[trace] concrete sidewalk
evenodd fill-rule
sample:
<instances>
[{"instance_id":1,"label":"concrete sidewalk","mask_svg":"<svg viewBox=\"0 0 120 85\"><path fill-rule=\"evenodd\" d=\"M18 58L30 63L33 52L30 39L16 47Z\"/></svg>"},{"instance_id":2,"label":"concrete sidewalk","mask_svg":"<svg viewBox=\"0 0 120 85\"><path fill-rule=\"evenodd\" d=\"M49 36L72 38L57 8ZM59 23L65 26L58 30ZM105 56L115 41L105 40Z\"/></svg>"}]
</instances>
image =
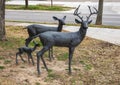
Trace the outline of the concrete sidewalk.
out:
<instances>
[{"instance_id":1,"label":"concrete sidewalk","mask_svg":"<svg viewBox=\"0 0 120 85\"><path fill-rule=\"evenodd\" d=\"M87 36L93 38L101 40L106 41L110 43L112 43L120 46L120 30L118 29L103 28L101 28L89 27L87 32ZM72 32L78 31L80 27L78 26L64 26L63 30L64 30ZM19 26L26 26L31 24L33 23L25 23L11 22L6 22L6 25ZM57 26L55 25L42 24L40 25L51 26Z\"/></svg>"}]
</instances>

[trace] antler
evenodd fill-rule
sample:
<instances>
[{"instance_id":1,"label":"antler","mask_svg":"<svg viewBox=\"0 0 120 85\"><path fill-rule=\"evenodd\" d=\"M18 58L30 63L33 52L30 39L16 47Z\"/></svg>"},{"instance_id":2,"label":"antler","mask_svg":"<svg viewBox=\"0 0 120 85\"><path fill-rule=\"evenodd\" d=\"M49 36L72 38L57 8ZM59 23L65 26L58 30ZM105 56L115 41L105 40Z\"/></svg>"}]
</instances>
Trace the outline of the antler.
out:
<instances>
[{"instance_id":1,"label":"antler","mask_svg":"<svg viewBox=\"0 0 120 85\"><path fill-rule=\"evenodd\" d=\"M91 15L99 13L98 12L98 10L94 7L93 7L95 11L96 12L92 12L91 8L92 7L88 6L90 12L89 16L85 16L87 17L87 22L91 16Z\"/></svg>"},{"instance_id":2,"label":"antler","mask_svg":"<svg viewBox=\"0 0 120 85\"><path fill-rule=\"evenodd\" d=\"M80 4L75 10L73 14L73 15L78 16L83 22L83 15L82 17L78 15L82 13L78 13L78 11L80 7Z\"/></svg>"}]
</instances>

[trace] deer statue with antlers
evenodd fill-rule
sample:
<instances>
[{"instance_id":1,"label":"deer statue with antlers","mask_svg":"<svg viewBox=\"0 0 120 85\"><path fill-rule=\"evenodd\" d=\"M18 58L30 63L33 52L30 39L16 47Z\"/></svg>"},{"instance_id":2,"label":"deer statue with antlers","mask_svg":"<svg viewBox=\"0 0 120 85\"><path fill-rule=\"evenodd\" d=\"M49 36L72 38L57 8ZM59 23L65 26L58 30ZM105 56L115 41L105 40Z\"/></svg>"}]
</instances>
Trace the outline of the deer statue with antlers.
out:
<instances>
[{"instance_id":1,"label":"deer statue with antlers","mask_svg":"<svg viewBox=\"0 0 120 85\"><path fill-rule=\"evenodd\" d=\"M69 49L69 74L71 74L71 63L74 51L76 47L77 46L81 43L85 36L88 28L88 24L89 24L93 21L91 20L90 19L91 15L96 14L97 14L97 9L95 8L94 7L95 11L96 12L92 12L91 8L89 5L88 7L90 11L90 13L86 20L83 20L83 17L80 16L80 13L78 13L78 9L80 8L80 4L74 12L74 15L78 17L80 20L76 19L75 18L75 22L81 24L81 26L79 30L80 31L74 32L45 32L38 35L35 37L39 37L40 38L42 43L43 43L43 47L37 54L37 67L38 75L40 75L40 67L39 69L40 58L41 58L44 65L47 71L48 71L48 69L43 57L43 54L53 46L68 47Z\"/></svg>"}]
</instances>

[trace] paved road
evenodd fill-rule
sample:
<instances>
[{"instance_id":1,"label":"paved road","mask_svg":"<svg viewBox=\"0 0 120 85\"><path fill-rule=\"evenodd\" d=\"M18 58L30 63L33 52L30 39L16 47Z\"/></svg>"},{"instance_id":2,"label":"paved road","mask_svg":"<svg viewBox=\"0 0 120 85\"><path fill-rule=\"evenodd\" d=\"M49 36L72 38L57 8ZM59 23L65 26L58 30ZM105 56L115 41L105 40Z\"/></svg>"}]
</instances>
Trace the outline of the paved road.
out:
<instances>
[{"instance_id":1,"label":"paved road","mask_svg":"<svg viewBox=\"0 0 120 85\"><path fill-rule=\"evenodd\" d=\"M52 16L54 16L54 15L59 17L63 17L65 14L67 17L67 18L66 22L69 23L74 23L74 18L75 18L72 13L74 12L74 8L73 10L62 12L51 12L35 11L28 11L24 10L26 11L9 10L6 11L6 20L21 21L33 22L50 23L50 22L53 23L56 21L53 21ZM103 18L103 24L106 25L119 25L120 27L120 2L113 2L114 1L112 0L104 0L107 1L112 1L112 2L106 2L104 3ZM55 5L59 5L71 7L77 7L80 3L81 5L80 10L83 14L85 16L89 13L88 8L85 6L89 5L97 7L98 6L98 2L90 2L93 1L97 1L95 0L79 0L81 1L85 1L83 2L71 2L73 3L69 2L63 2L60 0L62 2L55 2L59 0L55 0L54 3ZM46 5L50 4L49 0L45 1L46 0L42 1L31 1L28 3L32 5L43 4L48 4ZM15 4L24 5L24 1L19 1L20 0L16 1L9 1L5 3L7 4ZM93 19L93 23L94 23L96 19L95 20L95 16L93 16L92 19ZM65 0L68 1L73 1L71 0ZM118 0L113 0L115 1L116 1Z\"/></svg>"},{"instance_id":2,"label":"paved road","mask_svg":"<svg viewBox=\"0 0 120 85\"><path fill-rule=\"evenodd\" d=\"M67 16L66 23L74 23L75 15L74 17L72 13L60 12L50 12L44 11L46 12L40 11L26 11L12 10L6 10L6 17L5 15L6 19L6 20L19 21L33 22L48 23L53 23L57 22L53 20L52 17L52 16L63 17L65 15ZM103 24L106 25L119 25L120 27L120 15L116 14L105 14L103 17ZM92 19L93 19L93 23L94 23L96 19L94 18L97 16L93 16ZM86 17L87 14L83 15Z\"/></svg>"}]
</instances>

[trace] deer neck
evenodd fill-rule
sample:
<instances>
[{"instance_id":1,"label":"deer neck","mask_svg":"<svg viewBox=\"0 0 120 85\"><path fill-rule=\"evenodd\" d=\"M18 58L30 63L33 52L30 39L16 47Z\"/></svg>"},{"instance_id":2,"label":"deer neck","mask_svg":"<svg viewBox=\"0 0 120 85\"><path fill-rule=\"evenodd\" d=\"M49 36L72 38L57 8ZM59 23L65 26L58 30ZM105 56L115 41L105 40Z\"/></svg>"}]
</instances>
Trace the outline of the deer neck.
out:
<instances>
[{"instance_id":1,"label":"deer neck","mask_svg":"<svg viewBox=\"0 0 120 85\"><path fill-rule=\"evenodd\" d=\"M61 31L63 26L63 24L59 23L57 31Z\"/></svg>"},{"instance_id":2,"label":"deer neck","mask_svg":"<svg viewBox=\"0 0 120 85\"><path fill-rule=\"evenodd\" d=\"M79 29L79 33L82 39L83 40L86 34L87 30L87 29L82 27Z\"/></svg>"}]
</instances>

